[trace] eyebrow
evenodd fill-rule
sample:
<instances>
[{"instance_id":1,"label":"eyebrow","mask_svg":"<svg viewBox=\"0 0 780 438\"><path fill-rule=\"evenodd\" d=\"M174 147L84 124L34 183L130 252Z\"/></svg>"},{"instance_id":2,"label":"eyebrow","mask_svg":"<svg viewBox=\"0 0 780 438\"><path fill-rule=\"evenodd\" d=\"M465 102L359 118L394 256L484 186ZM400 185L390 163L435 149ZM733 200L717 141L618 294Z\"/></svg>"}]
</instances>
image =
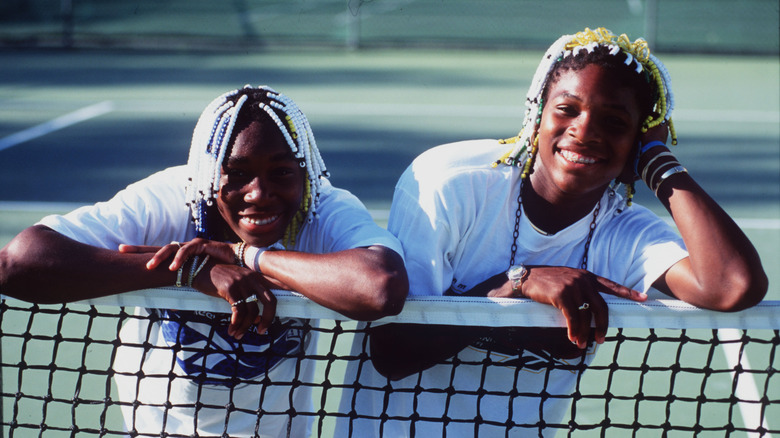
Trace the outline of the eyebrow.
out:
<instances>
[{"instance_id":1,"label":"eyebrow","mask_svg":"<svg viewBox=\"0 0 780 438\"><path fill-rule=\"evenodd\" d=\"M270 162L279 162L290 161L297 162L297 159L288 151L275 154L270 157ZM241 156L236 156L230 155L225 161L225 165L240 165L248 162L249 160L248 156L243 155Z\"/></svg>"},{"instance_id":2,"label":"eyebrow","mask_svg":"<svg viewBox=\"0 0 780 438\"><path fill-rule=\"evenodd\" d=\"M621 104L609 104L605 106L610 109L619 110L627 113L631 113L627 105ZM561 97L568 98L581 102L583 99L577 95L564 91L560 95Z\"/></svg>"}]
</instances>

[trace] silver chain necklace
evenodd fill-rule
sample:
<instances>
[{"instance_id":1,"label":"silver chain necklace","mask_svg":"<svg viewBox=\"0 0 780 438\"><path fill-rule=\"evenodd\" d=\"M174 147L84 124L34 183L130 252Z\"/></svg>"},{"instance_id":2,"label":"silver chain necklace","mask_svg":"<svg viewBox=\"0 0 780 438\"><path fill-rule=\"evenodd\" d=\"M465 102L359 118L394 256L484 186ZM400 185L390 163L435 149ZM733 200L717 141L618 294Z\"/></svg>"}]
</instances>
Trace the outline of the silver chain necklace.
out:
<instances>
[{"instance_id":1,"label":"silver chain necklace","mask_svg":"<svg viewBox=\"0 0 780 438\"><path fill-rule=\"evenodd\" d=\"M523 181L522 177L520 183L520 188L517 199L517 208L515 214L515 222L513 234L513 242L511 248L511 254L509 268L513 267L515 264L515 258L518 247L517 243L519 236L519 229L521 216ZM599 200L596 206L590 226L588 236L585 245L584 252L581 264L581 269L586 269L587 267L589 249L596 226L596 221L600 208L601 200Z\"/></svg>"}]
</instances>

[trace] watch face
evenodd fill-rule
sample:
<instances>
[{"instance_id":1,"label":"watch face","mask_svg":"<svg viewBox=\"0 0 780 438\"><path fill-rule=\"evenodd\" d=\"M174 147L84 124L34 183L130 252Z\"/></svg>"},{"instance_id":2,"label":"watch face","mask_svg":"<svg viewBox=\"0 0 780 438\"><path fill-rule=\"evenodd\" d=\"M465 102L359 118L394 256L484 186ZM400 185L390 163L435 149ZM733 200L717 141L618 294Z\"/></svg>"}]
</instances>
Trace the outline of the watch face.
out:
<instances>
[{"instance_id":1,"label":"watch face","mask_svg":"<svg viewBox=\"0 0 780 438\"><path fill-rule=\"evenodd\" d=\"M525 266L521 265L520 265L513 267L509 270L507 274L510 279L513 280L518 280L522 278L525 274L526 270Z\"/></svg>"}]
</instances>

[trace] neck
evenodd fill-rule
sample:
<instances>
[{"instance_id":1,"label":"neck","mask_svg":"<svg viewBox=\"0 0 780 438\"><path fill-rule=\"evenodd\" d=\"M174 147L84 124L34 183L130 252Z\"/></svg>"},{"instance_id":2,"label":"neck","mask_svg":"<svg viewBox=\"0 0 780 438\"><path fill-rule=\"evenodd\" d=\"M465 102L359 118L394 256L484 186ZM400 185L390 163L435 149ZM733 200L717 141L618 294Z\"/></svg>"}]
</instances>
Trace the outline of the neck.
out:
<instances>
[{"instance_id":1,"label":"neck","mask_svg":"<svg viewBox=\"0 0 780 438\"><path fill-rule=\"evenodd\" d=\"M522 192L522 198L523 208L528 220L537 228L549 234L554 234L571 225L590 213L595 207L603 194L603 190L586 195L568 196L564 194L558 194L554 196L538 192L533 183L533 174L523 183Z\"/></svg>"}]
</instances>

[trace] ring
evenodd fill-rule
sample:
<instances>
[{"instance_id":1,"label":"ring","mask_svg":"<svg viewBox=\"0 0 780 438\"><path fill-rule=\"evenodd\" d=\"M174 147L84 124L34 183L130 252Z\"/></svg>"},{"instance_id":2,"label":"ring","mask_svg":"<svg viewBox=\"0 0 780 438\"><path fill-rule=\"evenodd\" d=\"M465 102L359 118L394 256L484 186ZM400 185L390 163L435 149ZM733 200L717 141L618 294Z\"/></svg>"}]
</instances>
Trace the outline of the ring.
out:
<instances>
[{"instance_id":1,"label":"ring","mask_svg":"<svg viewBox=\"0 0 780 438\"><path fill-rule=\"evenodd\" d=\"M182 244L180 242L176 241L171 241L170 245L171 244L174 244L178 246L180 248L182 248Z\"/></svg>"},{"instance_id":2,"label":"ring","mask_svg":"<svg viewBox=\"0 0 780 438\"><path fill-rule=\"evenodd\" d=\"M231 304L232 307L236 307L241 304L246 303L257 302L258 300L256 294L253 294L246 298L247 299L242 299L238 300Z\"/></svg>"},{"instance_id":3,"label":"ring","mask_svg":"<svg viewBox=\"0 0 780 438\"><path fill-rule=\"evenodd\" d=\"M586 310L590 308L589 303L585 302L580 306L579 305L578 310Z\"/></svg>"}]
</instances>

